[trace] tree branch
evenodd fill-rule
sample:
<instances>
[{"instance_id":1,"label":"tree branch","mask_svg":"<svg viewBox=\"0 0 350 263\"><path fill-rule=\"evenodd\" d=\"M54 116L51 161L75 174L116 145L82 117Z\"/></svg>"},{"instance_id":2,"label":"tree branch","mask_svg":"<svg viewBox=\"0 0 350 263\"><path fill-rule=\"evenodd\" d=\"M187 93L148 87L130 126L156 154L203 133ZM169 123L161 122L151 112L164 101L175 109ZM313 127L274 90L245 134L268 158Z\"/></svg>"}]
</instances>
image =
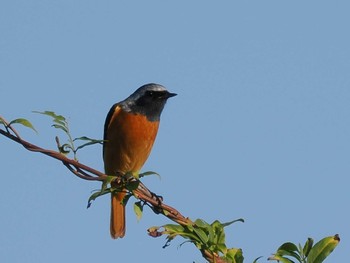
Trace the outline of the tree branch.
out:
<instances>
[{"instance_id":1,"label":"tree branch","mask_svg":"<svg viewBox=\"0 0 350 263\"><path fill-rule=\"evenodd\" d=\"M107 179L107 175L101 172L79 162L73 159L68 158L63 154L59 152L42 148L36 145L22 139L19 134L5 119L0 116L0 123L4 124L6 130L0 129L0 134L21 145L29 151L41 153L60 161L68 168L68 170L81 179L92 181L103 181ZM163 215L182 226L194 225L194 223L188 218L184 216L176 209L166 204L156 195L147 188L142 182L135 178L131 179L138 182L138 187L132 193L134 197L142 201L150 207L155 213ZM227 261L209 251L204 249L200 249L201 254L208 262L223 263ZM155 234L150 232L149 235L154 237L162 235L162 233Z\"/></svg>"}]
</instances>

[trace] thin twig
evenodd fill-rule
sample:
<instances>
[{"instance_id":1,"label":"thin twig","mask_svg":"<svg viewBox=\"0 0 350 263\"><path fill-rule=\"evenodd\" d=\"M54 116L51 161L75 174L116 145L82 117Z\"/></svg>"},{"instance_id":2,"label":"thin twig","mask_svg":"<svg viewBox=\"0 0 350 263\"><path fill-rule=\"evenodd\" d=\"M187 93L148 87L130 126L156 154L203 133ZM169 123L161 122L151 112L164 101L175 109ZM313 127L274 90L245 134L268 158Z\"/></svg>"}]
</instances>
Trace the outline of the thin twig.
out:
<instances>
[{"instance_id":1,"label":"thin twig","mask_svg":"<svg viewBox=\"0 0 350 263\"><path fill-rule=\"evenodd\" d=\"M0 118L4 123L5 125L11 129L11 130L15 135L12 134L4 130L0 129L0 133L5 136L14 141L20 144L25 148L30 151L34 152L38 152L44 154L61 161L67 166L66 164L72 165L73 166L77 169L79 169L92 174L96 176L95 177L87 179L88 178L82 178L87 180L91 180L104 181L107 176L103 173L79 162L75 160L67 158L66 156L59 152L42 148L38 146L28 142L22 139L21 138L16 130L10 125L4 119L0 117Z\"/></svg>"}]
</instances>

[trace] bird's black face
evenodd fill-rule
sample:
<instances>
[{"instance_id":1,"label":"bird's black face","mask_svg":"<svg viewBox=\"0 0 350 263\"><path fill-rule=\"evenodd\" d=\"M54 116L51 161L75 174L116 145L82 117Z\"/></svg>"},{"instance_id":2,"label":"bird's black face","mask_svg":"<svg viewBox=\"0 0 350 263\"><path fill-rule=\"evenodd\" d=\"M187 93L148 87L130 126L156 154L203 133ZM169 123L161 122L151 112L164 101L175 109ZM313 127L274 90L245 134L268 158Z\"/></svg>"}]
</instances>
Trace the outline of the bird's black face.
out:
<instances>
[{"instance_id":1,"label":"bird's black face","mask_svg":"<svg viewBox=\"0 0 350 263\"><path fill-rule=\"evenodd\" d=\"M163 107L169 97L174 96L176 95L169 92L165 90L163 91L159 91L147 90L142 96L135 101L135 104L141 107L152 107L158 105L158 106L163 105Z\"/></svg>"},{"instance_id":2,"label":"bird's black face","mask_svg":"<svg viewBox=\"0 0 350 263\"><path fill-rule=\"evenodd\" d=\"M132 112L136 114L142 114L146 116L150 121L159 121L161 113L165 105L168 98L178 95L177 94L168 92L165 88L159 85L155 84L149 84L144 86L139 89L129 98L130 102L129 106Z\"/></svg>"}]
</instances>

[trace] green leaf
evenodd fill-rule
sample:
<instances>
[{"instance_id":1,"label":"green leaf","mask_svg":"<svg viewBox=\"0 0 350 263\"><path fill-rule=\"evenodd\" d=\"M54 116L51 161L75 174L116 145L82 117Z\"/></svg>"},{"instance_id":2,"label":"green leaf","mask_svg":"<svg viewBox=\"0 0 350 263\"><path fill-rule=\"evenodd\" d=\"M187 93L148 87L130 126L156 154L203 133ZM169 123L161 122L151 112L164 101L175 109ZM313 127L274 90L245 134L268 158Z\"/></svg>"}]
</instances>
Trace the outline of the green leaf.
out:
<instances>
[{"instance_id":1,"label":"green leaf","mask_svg":"<svg viewBox=\"0 0 350 263\"><path fill-rule=\"evenodd\" d=\"M97 198L103 195L107 194L111 192L111 190L109 187L108 189L102 190L98 190L91 195L88 200L88 204L87 207L88 209L91 205L92 201L93 201Z\"/></svg>"},{"instance_id":2,"label":"green leaf","mask_svg":"<svg viewBox=\"0 0 350 263\"><path fill-rule=\"evenodd\" d=\"M300 243L298 245L298 253L302 256L304 256L303 249Z\"/></svg>"},{"instance_id":3,"label":"green leaf","mask_svg":"<svg viewBox=\"0 0 350 263\"><path fill-rule=\"evenodd\" d=\"M295 262L287 258L281 256L275 255L272 256L267 259L270 260L274 260L278 261L282 263L293 263Z\"/></svg>"},{"instance_id":4,"label":"green leaf","mask_svg":"<svg viewBox=\"0 0 350 263\"><path fill-rule=\"evenodd\" d=\"M20 124L33 130L37 133L37 132L33 125L26 119L22 118L17 118L19 119L12 120L9 124L9 125L16 124Z\"/></svg>"},{"instance_id":5,"label":"green leaf","mask_svg":"<svg viewBox=\"0 0 350 263\"><path fill-rule=\"evenodd\" d=\"M206 228L210 226L207 222L202 219L196 219L194 223L195 225L201 228Z\"/></svg>"},{"instance_id":6,"label":"green leaf","mask_svg":"<svg viewBox=\"0 0 350 263\"><path fill-rule=\"evenodd\" d=\"M212 228L214 232L214 237L213 241L215 244L220 243L225 243L225 237L224 228L222 224L217 220L215 220L211 225Z\"/></svg>"},{"instance_id":7,"label":"green leaf","mask_svg":"<svg viewBox=\"0 0 350 263\"><path fill-rule=\"evenodd\" d=\"M291 242L287 242L283 244L278 248L278 251L281 250L287 251L291 252L298 251L298 247L293 243Z\"/></svg>"},{"instance_id":8,"label":"green leaf","mask_svg":"<svg viewBox=\"0 0 350 263\"><path fill-rule=\"evenodd\" d=\"M54 127L58 129L60 129L64 131L64 132L68 134L69 132L68 124L65 118L61 115L57 115L55 112L51 111L46 111L42 112L38 111L34 111L32 112L48 116L53 118L53 122L56 124L51 125Z\"/></svg>"},{"instance_id":9,"label":"green leaf","mask_svg":"<svg viewBox=\"0 0 350 263\"><path fill-rule=\"evenodd\" d=\"M161 179L161 176L157 173L153 171L146 171L148 172L141 173L138 175L140 179L141 178L147 176L154 175L158 176L159 179Z\"/></svg>"},{"instance_id":10,"label":"green leaf","mask_svg":"<svg viewBox=\"0 0 350 263\"><path fill-rule=\"evenodd\" d=\"M194 231L199 238L202 242L205 246L206 245L209 239L208 236L205 231L204 231L200 228L196 228L195 226Z\"/></svg>"},{"instance_id":11,"label":"green leaf","mask_svg":"<svg viewBox=\"0 0 350 263\"><path fill-rule=\"evenodd\" d=\"M244 219L241 218L228 222L220 224L224 227L225 227L237 222L241 222L244 223Z\"/></svg>"},{"instance_id":12,"label":"green leaf","mask_svg":"<svg viewBox=\"0 0 350 263\"><path fill-rule=\"evenodd\" d=\"M108 174L106 178L103 182L101 188L102 191L107 189L107 188L111 183L111 182L117 178L116 176L109 176Z\"/></svg>"},{"instance_id":13,"label":"green leaf","mask_svg":"<svg viewBox=\"0 0 350 263\"><path fill-rule=\"evenodd\" d=\"M166 230L164 231L170 232L183 233L185 231L184 227L180 225L171 224L167 224L162 227Z\"/></svg>"},{"instance_id":14,"label":"green leaf","mask_svg":"<svg viewBox=\"0 0 350 263\"><path fill-rule=\"evenodd\" d=\"M86 136L84 136L76 138L72 141L79 141L77 140L88 141L95 141L95 139L90 138ZM103 140L99 140L97 141L102 141L103 143Z\"/></svg>"},{"instance_id":15,"label":"green leaf","mask_svg":"<svg viewBox=\"0 0 350 263\"><path fill-rule=\"evenodd\" d=\"M181 247L185 244L187 243L191 243L191 241L190 240L186 240L184 241L181 243L180 243L178 247L180 248ZM195 262L194 261L194 263L195 263Z\"/></svg>"},{"instance_id":16,"label":"green leaf","mask_svg":"<svg viewBox=\"0 0 350 263\"><path fill-rule=\"evenodd\" d=\"M70 144L63 144L62 146L58 147L60 153L64 154L68 154L72 148Z\"/></svg>"},{"instance_id":17,"label":"green leaf","mask_svg":"<svg viewBox=\"0 0 350 263\"><path fill-rule=\"evenodd\" d=\"M100 140L94 140L96 141L91 141L87 143L81 145L76 148L76 151L78 151L78 150L90 145L99 144L101 143Z\"/></svg>"},{"instance_id":18,"label":"green leaf","mask_svg":"<svg viewBox=\"0 0 350 263\"><path fill-rule=\"evenodd\" d=\"M68 134L68 128L65 126L58 124L52 124L51 126L57 129L61 129L62 130L66 133Z\"/></svg>"},{"instance_id":19,"label":"green leaf","mask_svg":"<svg viewBox=\"0 0 350 263\"><path fill-rule=\"evenodd\" d=\"M225 233L226 232L222 231L221 232L219 235L218 241L217 242L217 246L220 252L221 251L222 253L226 253L227 248L226 246Z\"/></svg>"},{"instance_id":20,"label":"green leaf","mask_svg":"<svg viewBox=\"0 0 350 263\"><path fill-rule=\"evenodd\" d=\"M219 230L220 232L223 228L223 225L220 221L216 220L211 224L211 225L215 231Z\"/></svg>"},{"instance_id":21,"label":"green leaf","mask_svg":"<svg viewBox=\"0 0 350 263\"><path fill-rule=\"evenodd\" d=\"M225 258L230 260L230 262L237 263L243 263L244 258L243 255L242 250L240 249L234 248L230 248L232 249L228 249L226 254L225 257Z\"/></svg>"},{"instance_id":22,"label":"green leaf","mask_svg":"<svg viewBox=\"0 0 350 263\"><path fill-rule=\"evenodd\" d=\"M287 242L283 244L278 248L276 255L283 256L289 256L293 257L299 261L300 262L301 262L301 258L299 254L297 253L299 252L298 248L294 243L290 242Z\"/></svg>"},{"instance_id":23,"label":"green leaf","mask_svg":"<svg viewBox=\"0 0 350 263\"><path fill-rule=\"evenodd\" d=\"M38 111L32 111L35 113L41 114L49 116L53 118L55 122L60 123L60 122L62 123L66 123L66 118L61 115L57 115L55 112L51 111L46 111L42 112Z\"/></svg>"},{"instance_id":24,"label":"green leaf","mask_svg":"<svg viewBox=\"0 0 350 263\"><path fill-rule=\"evenodd\" d=\"M338 234L334 235L336 236L331 236L324 238L315 244L311 249L307 258L307 263L320 263L324 261L340 242L340 239Z\"/></svg>"},{"instance_id":25,"label":"green leaf","mask_svg":"<svg viewBox=\"0 0 350 263\"><path fill-rule=\"evenodd\" d=\"M303 248L303 253L306 258L308 256L311 249L313 245L314 240L312 238L308 238Z\"/></svg>"},{"instance_id":26,"label":"green leaf","mask_svg":"<svg viewBox=\"0 0 350 263\"><path fill-rule=\"evenodd\" d=\"M141 217L142 219L143 209L143 204L142 206L141 201L137 201L139 202L135 202L134 205L134 211L136 215L137 219L137 221L140 221Z\"/></svg>"},{"instance_id":27,"label":"green leaf","mask_svg":"<svg viewBox=\"0 0 350 263\"><path fill-rule=\"evenodd\" d=\"M129 200L132 196L131 194L126 194L123 199L121 203L125 206L126 206Z\"/></svg>"},{"instance_id":28,"label":"green leaf","mask_svg":"<svg viewBox=\"0 0 350 263\"><path fill-rule=\"evenodd\" d=\"M253 261L253 263L257 263L258 260L264 256L261 256L257 258Z\"/></svg>"},{"instance_id":29,"label":"green leaf","mask_svg":"<svg viewBox=\"0 0 350 263\"><path fill-rule=\"evenodd\" d=\"M72 141L91 141L91 142L103 144L104 140L100 140L94 139L84 136L78 138L76 138Z\"/></svg>"},{"instance_id":30,"label":"green leaf","mask_svg":"<svg viewBox=\"0 0 350 263\"><path fill-rule=\"evenodd\" d=\"M88 142L83 144L78 147L77 147L76 151L78 151L78 150L90 145L97 144L103 144L103 141L105 140L101 140L93 139L85 136L81 136L83 137L76 138L72 141L79 141L77 140L84 141L88 141Z\"/></svg>"},{"instance_id":31,"label":"green leaf","mask_svg":"<svg viewBox=\"0 0 350 263\"><path fill-rule=\"evenodd\" d=\"M284 249L279 249L276 254L276 255L281 256L289 256L294 258L300 262L302 262L301 258L299 254L293 251L283 250Z\"/></svg>"},{"instance_id":32,"label":"green leaf","mask_svg":"<svg viewBox=\"0 0 350 263\"><path fill-rule=\"evenodd\" d=\"M212 226L211 227L211 224L209 228L207 228L208 232L208 236L209 240L208 242L210 242L212 244L216 244L218 243L217 240L215 233L215 232Z\"/></svg>"},{"instance_id":33,"label":"green leaf","mask_svg":"<svg viewBox=\"0 0 350 263\"><path fill-rule=\"evenodd\" d=\"M222 244L216 244L216 245L212 247L212 251L213 250L216 252L220 252L224 254L228 253L227 252L227 247L225 243L220 243Z\"/></svg>"}]
</instances>

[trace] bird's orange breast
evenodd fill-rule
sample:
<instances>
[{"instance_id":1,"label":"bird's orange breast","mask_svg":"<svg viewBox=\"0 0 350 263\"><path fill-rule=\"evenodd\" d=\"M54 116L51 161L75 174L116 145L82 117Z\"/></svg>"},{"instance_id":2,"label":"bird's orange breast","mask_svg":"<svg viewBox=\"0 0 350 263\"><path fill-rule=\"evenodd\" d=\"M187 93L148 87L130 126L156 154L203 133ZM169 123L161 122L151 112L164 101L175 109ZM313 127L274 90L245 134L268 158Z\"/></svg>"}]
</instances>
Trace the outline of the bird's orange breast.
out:
<instances>
[{"instance_id":1,"label":"bird's orange breast","mask_svg":"<svg viewBox=\"0 0 350 263\"><path fill-rule=\"evenodd\" d=\"M124 174L127 172L139 172L149 155L156 137L159 125L159 121L150 122L144 115L128 113L124 111L117 105L107 127L105 136L104 155L105 172L109 175Z\"/></svg>"}]
</instances>

